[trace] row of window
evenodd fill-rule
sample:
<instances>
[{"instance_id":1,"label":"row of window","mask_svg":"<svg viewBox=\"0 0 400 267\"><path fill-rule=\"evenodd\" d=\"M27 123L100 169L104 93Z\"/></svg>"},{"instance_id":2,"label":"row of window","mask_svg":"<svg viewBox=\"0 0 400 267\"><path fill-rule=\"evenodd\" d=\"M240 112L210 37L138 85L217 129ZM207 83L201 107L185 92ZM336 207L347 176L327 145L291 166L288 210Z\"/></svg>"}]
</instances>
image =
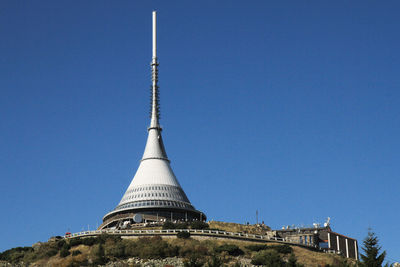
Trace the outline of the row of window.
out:
<instances>
[{"instance_id":1,"label":"row of window","mask_svg":"<svg viewBox=\"0 0 400 267\"><path fill-rule=\"evenodd\" d=\"M146 186L144 187L140 187L131 189L126 192L128 193L144 191L155 190L160 190L176 192L180 192L181 190L180 191L177 187L171 186Z\"/></svg>"},{"instance_id":2,"label":"row of window","mask_svg":"<svg viewBox=\"0 0 400 267\"><path fill-rule=\"evenodd\" d=\"M178 194L160 193L144 193L140 194L129 195L122 201L125 201L131 199L137 198L150 197L169 197L175 199L184 200L182 196Z\"/></svg>"},{"instance_id":3,"label":"row of window","mask_svg":"<svg viewBox=\"0 0 400 267\"><path fill-rule=\"evenodd\" d=\"M118 210L133 207L137 207L156 206L163 206L172 207L185 208L192 209L194 208L190 205L185 203L172 201L167 201L156 200L152 201L141 201L125 204L119 206L115 209Z\"/></svg>"}]
</instances>

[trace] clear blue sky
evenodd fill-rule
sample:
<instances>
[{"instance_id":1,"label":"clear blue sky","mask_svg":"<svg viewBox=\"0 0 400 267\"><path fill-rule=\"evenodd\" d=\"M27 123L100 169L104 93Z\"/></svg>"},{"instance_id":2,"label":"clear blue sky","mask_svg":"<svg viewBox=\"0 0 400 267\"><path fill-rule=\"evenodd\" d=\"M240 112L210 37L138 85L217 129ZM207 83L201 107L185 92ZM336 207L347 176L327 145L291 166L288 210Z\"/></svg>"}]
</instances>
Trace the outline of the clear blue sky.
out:
<instances>
[{"instance_id":1,"label":"clear blue sky","mask_svg":"<svg viewBox=\"0 0 400 267\"><path fill-rule=\"evenodd\" d=\"M2 208L0 224L0 251L17 246L26 246L53 236L95 227L101 223L102 216L117 205L135 173L144 149L148 124L151 47L151 11L158 10L158 52L160 63L161 121L166 148L176 175L194 206L207 214L209 219L255 224L257 209L260 219L273 228L280 228L284 225L310 225L331 216L334 231L362 240L370 226L376 232L390 260L400 261L399 226L400 180L400 123L400 52L400 3L395 1L217 1L126 1L0 1L0 173L1 177L0 200Z\"/></svg>"}]
</instances>

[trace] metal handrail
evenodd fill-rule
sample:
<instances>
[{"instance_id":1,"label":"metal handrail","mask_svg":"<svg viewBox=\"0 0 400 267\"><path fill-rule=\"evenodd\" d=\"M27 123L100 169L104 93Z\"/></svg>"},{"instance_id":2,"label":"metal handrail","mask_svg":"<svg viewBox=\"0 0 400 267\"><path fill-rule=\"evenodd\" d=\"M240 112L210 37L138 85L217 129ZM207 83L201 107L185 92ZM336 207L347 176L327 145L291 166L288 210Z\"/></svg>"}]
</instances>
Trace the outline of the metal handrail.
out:
<instances>
[{"instance_id":1,"label":"metal handrail","mask_svg":"<svg viewBox=\"0 0 400 267\"><path fill-rule=\"evenodd\" d=\"M167 229L159 230L161 229L151 230L109 230L101 229L103 230L86 231L75 233L70 234L63 237L67 239L79 237L95 236L103 234L118 235L132 235L137 236L160 235L169 235L174 234L178 232L186 232L193 233L196 235L211 235L215 237L221 237L223 238L228 236L235 239L252 239L255 241L259 240L264 242L269 241L282 243L294 245L299 245L309 247L317 247L316 245L306 244L286 241L282 238L274 237L269 238L263 235L247 234L240 233L236 232L230 232L218 230L212 230L184 229Z\"/></svg>"}]
</instances>

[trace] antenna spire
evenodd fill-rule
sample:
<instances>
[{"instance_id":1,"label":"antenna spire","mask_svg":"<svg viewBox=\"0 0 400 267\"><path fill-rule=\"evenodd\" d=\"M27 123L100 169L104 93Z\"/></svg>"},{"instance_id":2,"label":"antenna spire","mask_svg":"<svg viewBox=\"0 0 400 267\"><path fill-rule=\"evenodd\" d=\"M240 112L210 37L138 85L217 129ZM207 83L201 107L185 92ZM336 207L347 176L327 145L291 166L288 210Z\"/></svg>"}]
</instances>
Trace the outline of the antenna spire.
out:
<instances>
[{"instance_id":1,"label":"antenna spire","mask_svg":"<svg viewBox=\"0 0 400 267\"><path fill-rule=\"evenodd\" d=\"M150 129L153 128L158 128L160 129L159 121L160 115L159 98L158 75L158 63L156 50L157 46L156 41L157 41L156 30L156 11L152 11L153 19L153 32L152 36L153 52L151 66L152 72L152 76L151 99L151 120Z\"/></svg>"}]
</instances>

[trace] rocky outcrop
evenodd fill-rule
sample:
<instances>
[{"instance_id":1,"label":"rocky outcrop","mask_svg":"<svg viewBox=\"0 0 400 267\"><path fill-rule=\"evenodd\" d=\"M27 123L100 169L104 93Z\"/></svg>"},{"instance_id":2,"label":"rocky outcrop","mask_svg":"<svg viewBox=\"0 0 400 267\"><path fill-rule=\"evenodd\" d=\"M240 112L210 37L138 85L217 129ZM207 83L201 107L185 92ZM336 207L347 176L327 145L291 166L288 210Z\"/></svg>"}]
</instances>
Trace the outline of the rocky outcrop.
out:
<instances>
[{"instance_id":1,"label":"rocky outcrop","mask_svg":"<svg viewBox=\"0 0 400 267\"><path fill-rule=\"evenodd\" d=\"M134 266L149 267L163 267L167 266L182 267L184 266L183 259L177 257L173 257L171 258L147 260L146 260L138 258L130 258L125 260L121 260L116 262L110 262L103 266L105 267L130 267Z\"/></svg>"}]
</instances>

